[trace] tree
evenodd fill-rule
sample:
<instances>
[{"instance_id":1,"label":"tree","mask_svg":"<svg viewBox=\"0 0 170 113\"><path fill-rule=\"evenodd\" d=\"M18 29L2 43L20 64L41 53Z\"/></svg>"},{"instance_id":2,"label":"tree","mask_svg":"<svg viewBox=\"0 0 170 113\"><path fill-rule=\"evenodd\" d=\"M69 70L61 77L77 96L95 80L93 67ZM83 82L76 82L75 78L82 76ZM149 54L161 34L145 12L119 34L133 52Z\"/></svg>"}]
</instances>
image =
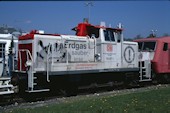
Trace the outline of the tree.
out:
<instances>
[{"instance_id":1,"label":"tree","mask_svg":"<svg viewBox=\"0 0 170 113\"><path fill-rule=\"evenodd\" d=\"M3 34L8 34L8 33L12 34L14 32L18 32L22 33L24 31L21 29L17 29L17 28L6 25L2 25L1 27L0 25L0 33Z\"/></svg>"},{"instance_id":2,"label":"tree","mask_svg":"<svg viewBox=\"0 0 170 113\"><path fill-rule=\"evenodd\" d=\"M139 34L135 36L134 39L139 39L144 38Z\"/></svg>"},{"instance_id":3,"label":"tree","mask_svg":"<svg viewBox=\"0 0 170 113\"><path fill-rule=\"evenodd\" d=\"M170 36L168 33L164 33L163 36Z\"/></svg>"}]
</instances>

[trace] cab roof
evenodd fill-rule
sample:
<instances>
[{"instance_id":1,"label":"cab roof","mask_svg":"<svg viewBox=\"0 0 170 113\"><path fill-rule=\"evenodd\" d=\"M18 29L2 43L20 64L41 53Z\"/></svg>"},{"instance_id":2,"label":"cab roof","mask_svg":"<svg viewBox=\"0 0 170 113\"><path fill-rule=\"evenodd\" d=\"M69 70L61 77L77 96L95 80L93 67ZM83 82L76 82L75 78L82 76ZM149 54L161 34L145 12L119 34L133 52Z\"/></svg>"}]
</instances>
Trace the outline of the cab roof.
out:
<instances>
[{"instance_id":1,"label":"cab roof","mask_svg":"<svg viewBox=\"0 0 170 113\"><path fill-rule=\"evenodd\" d=\"M133 40L136 42L145 42L156 41L169 42L170 42L170 36L166 36L162 37L158 37L150 38L145 38Z\"/></svg>"}]
</instances>

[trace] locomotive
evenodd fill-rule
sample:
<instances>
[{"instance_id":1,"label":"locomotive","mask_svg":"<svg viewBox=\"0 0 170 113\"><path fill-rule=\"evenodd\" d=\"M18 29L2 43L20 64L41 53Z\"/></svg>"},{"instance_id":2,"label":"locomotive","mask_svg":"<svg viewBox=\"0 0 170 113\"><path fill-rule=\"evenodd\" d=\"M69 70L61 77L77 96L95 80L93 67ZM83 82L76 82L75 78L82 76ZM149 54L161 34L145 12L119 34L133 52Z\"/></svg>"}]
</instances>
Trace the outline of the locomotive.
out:
<instances>
[{"instance_id":1,"label":"locomotive","mask_svg":"<svg viewBox=\"0 0 170 113\"><path fill-rule=\"evenodd\" d=\"M16 69L16 64L18 57L17 59L18 54L16 53L18 48L17 49L18 45L18 39L17 37L12 35L13 34L0 34L0 95L4 95L14 93L13 89L13 85L9 82L11 81L12 70Z\"/></svg>"},{"instance_id":2,"label":"locomotive","mask_svg":"<svg viewBox=\"0 0 170 113\"><path fill-rule=\"evenodd\" d=\"M136 42L138 42L140 55L139 55L141 59L146 59L150 60L151 64L150 73L152 80L156 80L160 82L162 81L166 82L170 82L170 74L169 76L170 70L170 45L169 47L170 42L170 38L169 36L165 36L165 37L150 38L146 38L134 40Z\"/></svg>"},{"instance_id":3,"label":"locomotive","mask_svg":"<svg viewBox=\"0 0 170 113\"><path fill-rule=\"evenodd\" d=\"M24 93L31 94L45 92L63 92L67 95L76 95L78 89L83 88L88 88L85 86L94 87L113 86L119 84L123 84L127 85L132 83L136 83L155 80L163 77L164 79L168 80L169 66L166 62L169 58L168 37L164 38L156 38L144 39L136 40L132 42L128 41L124 41L123 34L123 29L120 23L116 28L108 27L102 21L100 25L92 25L86 21L81 23L80 23L75 27L72 30L76 32L75 35L48 34L40 30L34 30L27 34L23 35L18 38L17 50L16 54L17 68L12 68L12 76L10 81L12 89L13 89L11 93L18 92L22 94ZM165 59L160 59L160 54L164 55ZM160 49L161 46L164 49Z\"/></svg>"},{"instance_id":4,"label":"locomotive","mask_svg":"<svg viewBox=\"0 0 170 113\"><path fill-rule=\"evenodd\" d=\"M125 81L125 82L138 81L139 77L139 71L140 69L138 65L139 61L138 56L138 42L132 42L124 41L123 36L123 30L120 24L117 28L106 27L105 23L101 21L101 25L95 26L87 22L77 24L79 25L71 30L76 31L76 35L45 34L44 31L40 31L34 30L27 34L19 37L18 46L18 70L13 71L12 83L19 86L20 91L25 92L33 93L34 92L40 92L54 90L64 90L67 94L70 93L74 94L79 87L90 85L95 85L99 86L103 84L110 85L120 82Z\"/></svg>"}]
</instances>

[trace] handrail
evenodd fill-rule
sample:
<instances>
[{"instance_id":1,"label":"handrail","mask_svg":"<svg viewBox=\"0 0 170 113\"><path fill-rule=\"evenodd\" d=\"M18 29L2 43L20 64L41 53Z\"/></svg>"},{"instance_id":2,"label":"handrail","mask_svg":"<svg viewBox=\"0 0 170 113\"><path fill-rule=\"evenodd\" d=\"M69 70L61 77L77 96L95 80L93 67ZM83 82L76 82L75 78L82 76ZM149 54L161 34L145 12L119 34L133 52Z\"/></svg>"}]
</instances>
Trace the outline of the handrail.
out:
<instances>
[{"instance_id":1,"label":"handrail","mask_svg":"<svg viewBox=\"0 0 170 113\"><path fill-rule=\"evenodd\" d=\"M22 71L22 57L21 52L26 52L26 56L27 60L30 60L33 62L33 59L31 53L28 49L19 49L18 52L19 52L20 66L20 71ZM33 69L33 64L32 67ZM29 58L30 58L31 59L29 59Z\"/></svg>"},{"instance_id":2,"label":"handrail","mask_svg":"<svg viewBox=\"0 0 170 113\"><path fill-rule=\"evenodd\" d=\"M16 50L6 50L4 49L6 48L0 47L1 51L0 49L1 58L3 58L3 60L1 61L0 62L4 61L3 62L5 65L5 71L8 71L7 73L10 75L9 72L10 74L10 71L14 71L15 69L15 60L18 59L17 55L15 54L16 52ZM11 62L12 64L12 68L10 68L11 66ZM12 62L10 59L10 58L12 58ZM10 60L10 62L8 61Z\"/></svg>"},{"instance_id":3,"label":"handrail","mask_svg":"<svg viewBox=\"0 0 170 113\"><path fill-rule=\"evenodd\" d=\"M47 82L50 82L49 75L49 61L48 63L50 56L49 58L49 54L48 55L47 53L46 62L46 64L47 68L46 66L47 76ZM50 52L50 47L49 45L47 52L48 50L48 53L51 53Z\"/></svg>"}]
</instances>

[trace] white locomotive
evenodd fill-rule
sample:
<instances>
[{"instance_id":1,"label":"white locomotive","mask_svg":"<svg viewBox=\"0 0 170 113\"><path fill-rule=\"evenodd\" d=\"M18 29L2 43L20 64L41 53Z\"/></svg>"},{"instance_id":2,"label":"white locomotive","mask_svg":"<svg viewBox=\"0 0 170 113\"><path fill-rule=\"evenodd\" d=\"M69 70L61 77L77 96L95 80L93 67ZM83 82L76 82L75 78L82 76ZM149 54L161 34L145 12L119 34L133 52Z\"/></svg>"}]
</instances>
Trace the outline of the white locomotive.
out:
<instances>
[{"instance_id":1,"label":"white locomotive","mask_svg":"<svg viewBox=\"0 0 170 113\"><path fill-rule=\"evenodd\" d=\"M11 84L10 83L12 71L16 67L15 64L18 58L17 59L18 54L15 52L19 51L17 50L18 44L18 38L14 36L11 34L0 34L0 95L9 94L14 93L13 89L13 85Z\"/></svg>"},{"instance_id":2,"label":"white locomotive","mask_svg":"<svg viewBox=\"0 0 170 113\"><path fill-rule=\"evenodd\" d=\"M33 31L23 36L19 37L18 54L18 70L14 70L14 82L16 79L21 82L19 82L20 90L31 92L36 92L49 91L52 85L54 90L63 89L69 92L72 92L80 86L94 84L113 83L118 81L139 80L139 69L138 62L139 64L138 55L138 45L136 42L132 42L124 41L122 32L123 30L120 25L116 28L106 27L103 21L100 26L94 26L88 23L89 22L80 23L80 24L76 27L72 29L76 31L76 35L66 35L50 34L46 34L42 31Z\"/></svg>"}]
</instances>

